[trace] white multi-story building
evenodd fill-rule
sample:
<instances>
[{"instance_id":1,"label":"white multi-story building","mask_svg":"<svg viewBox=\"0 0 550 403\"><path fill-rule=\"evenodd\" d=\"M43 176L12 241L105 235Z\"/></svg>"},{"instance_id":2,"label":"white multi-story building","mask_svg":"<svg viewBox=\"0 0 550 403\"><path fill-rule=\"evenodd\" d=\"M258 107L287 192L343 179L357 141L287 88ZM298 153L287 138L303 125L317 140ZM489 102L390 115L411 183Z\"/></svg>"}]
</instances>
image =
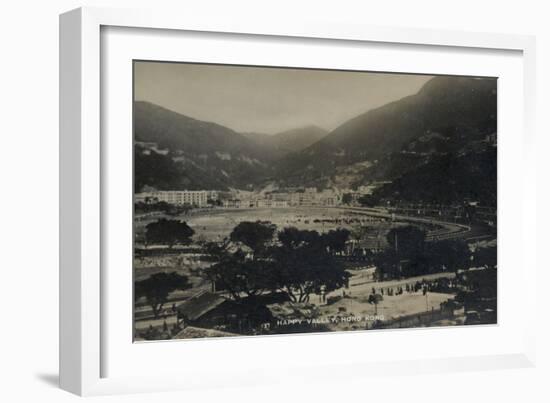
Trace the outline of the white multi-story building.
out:
<instances>
[{"instance_id":1,"label":"white multi-story building","mask_svg":"<svg viewBox=\"0 0 550 403\"><path fill-rule=\"evenodd\" d=\"M189 205L202 207L207 205L207 191L177 191L158 191L139 193L135 195L135 200L145 202L165 202L169 204L180 205Z\"/></svg>"},{"instance_id":2,"label":"white multi-story building","mask_svg":"<svg viewBox=\"0 0 550 403\"><path fill-rule=\"evenodd\" d=\"M210 191L206 191L207 195L207 199L214 201L216 201L219 199L219 195L218 191L214 190L208 190Z\"/></svg>"},{"instance_id":3,"label":"white multi-story building","mask_svg":"<svg viewBox=\"0 0 550 403\"><path fill-rule=\"evenodd\" d=\"M340 192L337 192L331 189L326 189L319 193L318 198L319 201L321 205L326 206L335 206L340 205L342 200L342 196Z\"/></svg>"}]
</instances>

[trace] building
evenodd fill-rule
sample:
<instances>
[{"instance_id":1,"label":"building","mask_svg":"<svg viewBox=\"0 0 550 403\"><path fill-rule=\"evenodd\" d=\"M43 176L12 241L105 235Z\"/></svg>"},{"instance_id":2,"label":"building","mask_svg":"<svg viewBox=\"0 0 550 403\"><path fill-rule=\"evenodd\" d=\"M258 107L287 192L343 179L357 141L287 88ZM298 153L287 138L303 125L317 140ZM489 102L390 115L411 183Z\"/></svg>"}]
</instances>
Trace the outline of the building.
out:
<instances>
[{"instance_id":1,"label":"building","mask_svg":"<svg viewBox=\"0 0 550 403\"><path fill-rule=\"evenodd\" d=\"M314 204L315 198L315 194L310 192L306 192L302 193L299 193L299 206L311 206Z\"/></svg>"},{"instance_id":2,"label":"building","mask_svg":"<svg viewBox=\"0 0 550 403\"><path fill-rule=\"evenodd\" d=\"M331 189L326 189L319 193L317 198L322 206L337 206L341 204L342 202L342 195L338 192L335 191Z\"/></svg>"},{"instance_id":3,"label":"building","mask_svg":"<svg viewBox=\"0 0 550 403\"><path fill-rule=\"evenodd\" d=\"M289 206L288 201L280 200L273 200L271 203L271 207L278 208L284 208Z\"/></svg>"},{"instance_id":4,"label":"building","mask_svg":"<svg viewBox=\"0 0 550 403\"><path fill-rule=\"evenodd\" d=\"M205 291L201 291L182 303L177 308L177 317L178 325L184 328L191 326L199 328L220 330L226 332L235 332L241 334L246 333L255 328L263 323L270 322L272 318L268 309L264 305L248 304L245 300L238 302L215 293Z\"/></svg>"},{"instance_id":5,"label":"building","mask_svg":"<svg viewBox=\"0 0 550 403\"><path fill-rule=\"evenodd\" d=\"M142 193L138 193L134 195L134 202L137 203L144 203L148 204L155 203L158 201L156 199L151 197L149 192L146 192Z\"/></svg>"},{"instance_id":6,"label":"building","mask_svg":"<svg viewBox=\"0 0 550 403\"><path fill-rule=\"evenodd\" d=\"M246 207L246 203L242 201L239 199L227 199L223 201L223 207L228 208L242 208Z\"/></svg>"},{"instance_id":7,"label":"building","mask_svg":"<svg viewBox=\"0 0 550 403\"><path fill-rule=\"evenodd\" d=\"M210 191L206 191L207 195L207 200L216 201L220 200L219 199L219 195L218 191L214 190L208 190Z\"/></svg>"},{"instance_id":8,"label":"building","mask_svg":"<svg viewBox=\"0 0 550 403\"><path fill-rule=\"evenodd\" d=\"M196 328L198 327L187 326L182 330L172 337L172 339L187 339L194 338L217 337L223 337L238 336L238 334L223 331L212 329Z\"/></svg>"},{"instance_id":9,"label":"building","mask_svg":"<svg viewBox=\"0 0 550 403\"><path fill-rule=\"evenodd\" d=\"M151 155L151 152L154 152L158 154L164 155L168 155L169 151L168 149L159 149L157 143L153 142L144 142L136 141L135 143L136 147L138 147L142 148L142 153L145 155Z\"/></svg>"},{"instance_id":10,"label":"building","mask_svg":"<svg viewBox=\"0 0 550 403\"><path fill-rule=\"evenodd\" d=\"M234 307L234 302L217 294L205 291L201 291L177 306L177 314L178 324L183 327L192 326L211 328L215 326L220 326L228 324Z\"/></svg>"},{"instance_id":11,"label":"building","mask_svg":"<svg viewBox=\"0 0 550 403\"><path fill-rule=\"evenodd\" d=\"M208 198L207 191L187 191L189 190L179 191L174 190L172 191L156 191L139 193L135 195L135 202L164 202L175 205L187 205L201 207L206 206Z\"/></svg>"},{"instance_id":12,"label":"building","mask_svg":"<svg viewBox=\"0 0 550 403\"><path fill-rule=\"evenodd\" d=\"M284 200L268 199L258 199L256 202L256 207L261 208L281 208L288 207L288 201Z\"/></svg>"},{"instance_id":13,"label":"building","mask_svg":"<svg viewBox=\"0 0 550 403\"><path fill-rule=\"evenodd\" d=\"M266 195L266 199L271 201L271 207L281 207L298 206L302 207L315 206L336 206L342 204L342 195L339 191L332 189L326 189L319 192L315 187L305 188L306 189L287 191L279 191L268 193Z\"/></svg>"},{"instance_id":14,"label":"building","mask_svg":"<svg viewBox=\"0 0 550 403\"><path fill-rule=\"evenodd\" d=\"M358 187L357 192L360 195L371 195L376 188L378 186L374 185L362 185Z\"/></svg>"}]
</instances>

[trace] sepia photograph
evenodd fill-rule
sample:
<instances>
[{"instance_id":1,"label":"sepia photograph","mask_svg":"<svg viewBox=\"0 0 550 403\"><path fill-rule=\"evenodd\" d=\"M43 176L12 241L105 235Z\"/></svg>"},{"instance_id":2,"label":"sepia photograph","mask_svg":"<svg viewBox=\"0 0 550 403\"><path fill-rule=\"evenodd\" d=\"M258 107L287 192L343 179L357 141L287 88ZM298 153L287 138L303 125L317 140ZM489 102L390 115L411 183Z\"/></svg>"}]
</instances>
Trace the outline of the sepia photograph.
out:
<instances>
[{"instance_id":1,"label":"sepia photograph","mask_svg":"<svg viewBox=\"0 0 550 403\"><path fill-rule=\"evenodd\" d=\"M240 336L251 336L497 324L497 78L489 77L455 76L134 60L133 65L133 248L134 342Z\"/></svg>"}]
</instances>

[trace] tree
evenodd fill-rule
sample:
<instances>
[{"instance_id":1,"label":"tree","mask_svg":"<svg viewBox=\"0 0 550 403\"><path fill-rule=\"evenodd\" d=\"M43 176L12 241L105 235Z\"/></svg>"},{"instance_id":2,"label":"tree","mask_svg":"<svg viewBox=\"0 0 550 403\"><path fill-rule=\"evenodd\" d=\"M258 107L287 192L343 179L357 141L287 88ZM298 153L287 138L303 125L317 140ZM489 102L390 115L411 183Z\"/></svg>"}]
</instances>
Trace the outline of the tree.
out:
<instances>
[{"instance_id":1,"label":"tree","mask_svg":"<svg viewBox=\"0 0 550 403\"><path fill-rule=\"evenodd\" d=\"M350 234L350 237L355 240L358 241L365 239L368 236L369 232L369 226L360 224L358 225L353 227L353 228Z\"/></svg>"},{"instance_id":2,"label":"tree","mask_svg":"<svg viewBox=\"0 0 550 403\"><path fill-rule=\"evenodd\" d=\"M465 310L476 310L480 312L488 308L493 310L496 315L497 308L497 269L495 267L478 270L467 270L456 275L461 289L454 300L464 304Z\"/></svg>"},{"instance_id":3,"label":"tree","mask_svg":"<svg viewBox=\"0 0 550 403\"><path fill-rule=\"evenodd\" d=\"M441 266L435 267L431 261L429 256L425 252L421 252L408 259L401 259L399 262L399 277L411 277L418 276L434 272L441 272Z\"/></svg>"},{"instance_id":4,"label":"tree","mask_svg":"<svg viewBox=\"0 0 550 403\"><path fill-rule=\"evenodd\" d=\"M173 206L163 201L157 201L150 198L146 198L148 199L144 202L140 201L135 203L135 212L138 213L157 212L155 211L164 212L169 212L173 207Z\"/></svg>"},{"instance_id":5,"label":"tree","mask_svg":"<svg viewBox=\"0 0 550 403\"><path fill-rule=\"evenodd\" d=\"M300 230L295 227L286 227L276 235L279 241L285 248L290 249L297 248L303 245L315 242L319 242L319 232L311 230Z\"/></svg>"},{"instance_id":6,"label":"tree","mask_svg":"<svg viewBox=\"0 0 550 403\"><path fill-rule=\"evenodd\" d=\"M375 197L372 195L362 195L358 200L359 203L363 206L368 207L372 207L376 206L379 202L379 200Z\"/></svg>"},{"instance_id":7,"label":"tree","mask_svg":"<svg viewBox=\"0 0 550 403\"><path fill-rule=\"evenodd\" d=\"M164 304L167 302L169 294L176 290L184 290L191 287L187 276L179 274L175 272L167 273L162 272L160 273L155 273L148 278L135 283L135 293L136 299L144 297L152 309L154 317L158 318Z\"/></svg>"},{"instance_id":8,"label":"tree","mask_svg":"<svg viewBox=\"0 0 550 403\"><path fill-rule=\"evenodd\" d=\"M299 230L295 228L286 228L278 233L279 244L275 245L267 245L271 238L268 231L242 231L242 225L239 231L234 230L233 234L248 234L246 237L238 237L240 242L263 252L257 253L250 257L240 249L232 251L229 241L222 244L209 243L204 246L205 252L216 262L203 271L207 278L215 283L217 288L225 290L236 300L240 300L244 297L253 298L263 293L278 291L286 293L293 302L307 302L311 293L319 293L323 287L326 293L341 287L347 283L349 276L342 265L329 253L330 247L337 248L344 244L345 232L334 232L328 238L315 231ZM263 233L263 242L253 242L247 237L250 232ZM232 239L237 239L236 235Z\"/></svg>"},{"instance_id":9,"label":"tree","mask_svg":"<svg viewBox=\"0 0 550 403\"><path fill-rule=\"evenodd\" d=\"M281 245L271 248L270 253L272 265L270 279L274 282L275 288L288 294L289 298L295 302L308 302L311 293L319 293L323 287L326 293L346 285L349 275L340 262L336 261L328 251L329 242L336 242L331 238L326 238L315 231L299 230L295 228L286 228L277 235ZM341 242L340 235L336 237Z\"/></svg>"},{"instance_id":10,"label":"tree","mask_svg":"<svg viewBox=\"0 0 550 403\"><path fill-rule=\"evenodd\" d=\"M397 253L392 249L387 249L382 252L375 255L373 260L376 267L376 276L379 281L389 278L397 278L401 277L401 264L400 259Z\"/></svg>"},{"instance_id":11,"label":"tree","mask_svg":"<svg viewBox=\"0 0 550 403\"><path fill-rule=\"evenodd\" d=\"M234 300L241 300L242 296L250 297L254 297L272 288L272 282L270 272L271 264L268 260L258 259L247 259L246 254L240 249L232 253L229 248L229 243L225 243L221 245L211 242L204 245L204 251L214 260L213 264L205 269L204 273L207 279L214 283L218 290L224 290L228 292Z\"/></svg>"},{"instance_id":12,"label":"tree","mask_svg":"<svg viewBox=\"0 0 550 403\"><path fill-rule=\"evenodd\" d=\"M342 197L342 203L345 204L351 204L352 200L352 194L350 193L344 193Z\"/></svg>"},{"instance_id":13,"label":"tree","mask_svg":"<svg viewBox=\"0 0 550 403\"><path fill-rule=\"evenodd\" d=\"M456 240L446 240L428 243L426 249L426 253L430 263L434 271L440 271L444 268L450 271L456 271L460 269L467 269L470 264L470 252L467 244L464 240L458 239Z\"/></svg>"},{"instance_id":14,"label":"tree","mask_svg":"<svg viewBox=\"0 0 550 403\"><path fill-rule=\"evenodd\" d=\"M287 227L278 233L278 239L282 245L288 248L296 248L307 244L311 245L316 244L320 247L325 247L331 252L339 252L343 251L350 236L350 231L346 229L341 229L331 230L326 233L320 235L317 231L311 230L299 230L294 227Z\"/></svg>"},{"instance_id":15,"label":"tree","mask_svg":"<svg viewBox=\"0 0 550 403\"><path fill-rule=\"evenodd\" d=\"M337 230L332 230L320 236L323 242L324 242L331 252L342 252L345 248L348 240L350 236L350 231L346 229L335 229Z\"/></svg>"},{"instance_id":16,"label":"tree","mask_svg":"<svg viewBox=\"0 0 550 403\"><path fill-rule=\"evenodd\" d=\"M171 248L176 244L188 244L191 242L191 238L194 234L194 230L188 226L186 222L182 222L178 220L169 220L162 218L155 222L149 223L146 227L146 239L148 243L167 244Z\"/></svg>"},{"instance_id":17,"label":"tree","mask_svg":"<svg viewBox=\"0 0 550 403\"><path fill-rule=\"evenodd\" d=\"M261 221L252 222L242 221L233 230L230 235L230 240L234 242L238 242L250 247L255 254L262 252L265 248L268 242L272 241L276 229L276 225L266 222L259 222Z\"/></svg>"},{"instance_id":18,"label":"tree","mask_svg":"<svg viewBox=\"0 0 550 403\"><path fill-rule=\"evenodd\" d=\"M386 237L389 245L396 253L399 256L403 259L411 259L423 252L426 235L426 231L410 224L406 226L392 228L388 233Z\"/></svg>"},{"instance_id":19,"label":"tree","mask_svg":"<svg viewBox=\"0 0 550 403\"><path fill-rule=\"evenodd\" d=\"M379 279L388 278L395 278L406 277L423 274L428 271L428 264L424 253L426 232L416 226L409 225L405 226L393 228L387 233L386 237L389 247L383 252L377 255L374 259L377 269L377 275Z\"/></svg>"},{"instance_id":20,"label":"tree","mask_svg":"<svg viewBox=\"0 0 550 403\"><path fill-rule=\"evenodd\" d=\"M368 303L376 305L375 306L375 315L377 315L378 314L377 309L378 304L382 301L383 301L383 296L380 294L370 294L368 298Z\"/></svg>"},{"instance_id":21,"label":"tree","mask_svg":"<svg viewBox=\"0 0 550 403\"><path fill-rule=\"evenodd\" d=\"M473 265L478 266L482 266L495 267L497 264L497 249L494 245L489 247L478 247L475 251L473 255Z\"/></svg>"}]
</instances>

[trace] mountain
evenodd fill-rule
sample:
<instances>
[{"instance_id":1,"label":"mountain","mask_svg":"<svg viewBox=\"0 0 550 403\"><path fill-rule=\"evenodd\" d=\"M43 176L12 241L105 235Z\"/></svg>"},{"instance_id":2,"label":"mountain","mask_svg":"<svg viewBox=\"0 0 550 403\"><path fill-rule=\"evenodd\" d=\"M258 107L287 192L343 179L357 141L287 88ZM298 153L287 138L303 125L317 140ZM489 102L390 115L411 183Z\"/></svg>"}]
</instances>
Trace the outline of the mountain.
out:
<instances>
[{"instance_id":1,"label":"mountain","mask_svg":"<svg viewBox=\"0 0 550 403\"><path fill-rule=\"evenodd\" d=\"M300 127L271 135L253 132L243 133L243 135L271 152L276 158L280 158L286 155L294 152L298 152L308 147L317 142L327 135L328 131L319 127L312 125L308 126Z\"/></svg>"},{"instance_id":2,"label":"mountain","mask_svg":"<svg viewBox=\"0 0 550 403\"><path fill-rule=\"evenodd\" d=\"M266 149L240 134L226 127L210 122L201 121L172 111L151 103L138 101L134 105L134 130L136 145L135 159L136 173L136 192L146 185L160 189L226 189L230 187L248 188L262 182L270 170L269 165L273 157Z\"/></svg>"},{"instance_id":3,"label":"mountain","mask_svg":"<svg viewBox=\"0 0 550 403\"><path fill-rule=\"evenodd\" d=\"M474 151L461 155L446 154L435 157L425 164L417 167L405 173L393 181L377 189L371 197L371 203L379 204L385 200L405 200L411 202L429 201L433 203L449 204L467 199L476 201L485 206L496 206L497 188L497 152L495 147L489 147L481 151Z\"/></svg>"},{"instance_id":4,"label":"mountain","mask_svg":"<svg viewBox=\"0 0 550 403\"><path fill-rule=\"evenodd\" d=\"M281 184L314 183L330 182L341 167L356 164L361 162L365 163L364 180L368 181L375 177L379 179L393 179L405 170L414 168L427 162L427 155L435 153L457 153L463 145L473 141L479 141L487 135L496 132L496 79L486 79L440 76L430 80L415 94L366 112L344 123L319 141L302 151L288 155L276 165L276 176ZM384 172L397 171L389 177L385 177ZM391 165L397 163L402 165L398 170Z\"/></svg>"},{"instance_id":5,"label":"mountain","mask_svg":"<svg viewBox=\"0 0 550 403\"><path fill-rule=\"evenodd\" d=\"M261 148L241 134L219 124L198 120L172 111L149 102L137 101L134 106L134 128L136 141L151 142L156 142L160 148L168 148L172 150L181 150L191 154L198 155L203 153L208 154L214 152L230 154L234 157L245 156L262 159L268 156Z\"/></svg>"},{"instance_id":6,"label":"mountain","mask_svg":"<svg viewBox=\"0 0 550 403\"><path fill-rule=\"evenodd\" d=\"M324 129L313 125L309 126L293 129L276 134L271 137L278 149L284 152L298 152L308 147L317 142L327 135L328 132Z\"/></svg>"},{"instance_id":7,"label":"mountain","mask_svg":"<svg viewBox=\"0 0 550 403\"><path fill-rule=\"evenodd\" d=\"M486 205L496 204L496 79L482 79L462 77L436 77L429 81L415 94L364 113L348 121L329 133L314 126L296 129L271 136L259 133L239 133L215 123L197 120L146 102L135 102L135 178L136 192L146 186L162 189L256 189L268 185L275 187L304 186L351 188L376 182L389 182L378 188L370 199L375 202L398 200L450 203L466 199L477 200Z\"/></svg>"},{"instance_id":8,"label":"mountain","mask_svg":"<svg viewBox=\"0 0 550 403\"><path fill-rule=\"evenodd\" d=\"M410 141L431 132L454 134L466 129L482 132L494 132L496 128L496 80L461 77L447 77L443 76L434 78L426 83L417 94L402 99L365 113L345 123L324 138L322 142L355 157L367 159L375 159L389 152L397 151Z\"/></svg>"}]
</instances>

